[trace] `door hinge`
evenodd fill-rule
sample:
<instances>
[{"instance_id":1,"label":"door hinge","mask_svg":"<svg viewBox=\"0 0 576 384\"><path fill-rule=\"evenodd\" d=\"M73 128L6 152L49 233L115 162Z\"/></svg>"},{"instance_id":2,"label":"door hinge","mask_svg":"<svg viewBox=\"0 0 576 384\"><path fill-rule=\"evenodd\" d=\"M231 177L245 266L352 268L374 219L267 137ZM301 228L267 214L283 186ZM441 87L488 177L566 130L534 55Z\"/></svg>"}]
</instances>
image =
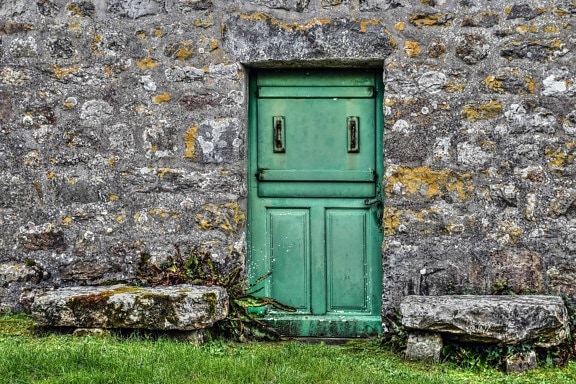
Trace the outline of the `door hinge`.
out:
<instances>
[{"instance_id":1,"label":"door hinge","mask_svg":"<svg viewBox=\"0 0 576 384\"><path fill-rule=\"evenodd\" d=\"M264 177L265 169L261 168L259 168L255 174L255 176L258 181L262 181Z\"/></svg>"}]
</instances>

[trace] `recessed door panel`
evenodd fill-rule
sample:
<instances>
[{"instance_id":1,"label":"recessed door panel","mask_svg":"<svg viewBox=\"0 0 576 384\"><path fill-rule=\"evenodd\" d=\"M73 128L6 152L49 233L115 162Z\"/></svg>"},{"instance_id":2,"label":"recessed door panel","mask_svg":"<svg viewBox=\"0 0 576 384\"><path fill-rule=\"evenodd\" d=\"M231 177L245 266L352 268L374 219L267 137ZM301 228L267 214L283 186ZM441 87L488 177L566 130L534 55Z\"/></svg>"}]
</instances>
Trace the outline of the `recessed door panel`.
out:
<instances>
[{"instance_id":1,"label":"recessed door panel","mask_svg":"<svg viewBox=\"0 0 576 384\"><path fill-rule=\"evenodd\" d=\"M355 311L364 312L367 307L367 241L367 210L337 209L327 209L326 214L326 249L329 302L329 311Z\"/></svg>"},{"instance_id":2,"label":"recessed door panel","mask_svg":"<svg viewBox=\"0 0 576 384\"><path fill-rule=\"evenodd\" d=\"M259 128L258 145L258 169L267 170L288 170L359 171L375 170L375 158L374 121L374 99L344 99L334 98L332 99L258 99L258 124ZM356 124L354 135L348 130L351 117ZM350 141L355 141L357 149L353 151L348 150ZM274 149L284 138L282 153ZM356 140L350 140L350 136L356 136ZM283 121L283 126L279 126L278 121Z\"/></svg>"},{"instance_id":3,"label":"recessed door panel","mask_svg":"<svg viewBox=\"0 0 576 384\"><path fill-rule=\"evenodd\" d=\"M275 277L271 281L270 295L279 301L295 308L302 312L310 312L310 286L309 271L310 260L309 253L310 249L309 238L309 212L305 209L269 209L267 213L269 230L270 269Z\"/></svg>"},{"instance_id":4,"label":"recessed door panel","mask_svg":"<svg viewBox=\"0 0 576 384\"><path fill-rule=\"evenodd\" d=\"M250 86L250 128L248 272L253 281L264 275L271 274L262 284L260 292L295 308L297 312L284 312L270 308L266 309L264 320L284 334L294 336L350 337L371 335L381 331L381 286L382 270L380 248L382 240L381 214L382 178L382 85L379 74L374 71L296 71L262 70L252 75Z\"/></svg>"}]
</instances>

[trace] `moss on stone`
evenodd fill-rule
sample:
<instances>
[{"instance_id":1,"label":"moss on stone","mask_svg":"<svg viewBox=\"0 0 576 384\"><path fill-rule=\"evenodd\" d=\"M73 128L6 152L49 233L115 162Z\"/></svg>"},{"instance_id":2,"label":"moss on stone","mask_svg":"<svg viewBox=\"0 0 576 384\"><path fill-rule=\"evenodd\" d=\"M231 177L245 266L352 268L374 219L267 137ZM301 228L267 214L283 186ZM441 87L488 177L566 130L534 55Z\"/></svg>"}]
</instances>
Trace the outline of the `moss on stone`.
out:
<instances>
[{"instance_id":1,"label":"moss on stone","mask_svg":"<svg viewBox=\"0 0 576 384\"><path fill-rule=\"evenodd\" d=\"M203 297L208 305L208 313L210 317L214 316L216 312L218 301L216 294L213 292L208 292L203 295Z\"/></svg>"}]
</instances>

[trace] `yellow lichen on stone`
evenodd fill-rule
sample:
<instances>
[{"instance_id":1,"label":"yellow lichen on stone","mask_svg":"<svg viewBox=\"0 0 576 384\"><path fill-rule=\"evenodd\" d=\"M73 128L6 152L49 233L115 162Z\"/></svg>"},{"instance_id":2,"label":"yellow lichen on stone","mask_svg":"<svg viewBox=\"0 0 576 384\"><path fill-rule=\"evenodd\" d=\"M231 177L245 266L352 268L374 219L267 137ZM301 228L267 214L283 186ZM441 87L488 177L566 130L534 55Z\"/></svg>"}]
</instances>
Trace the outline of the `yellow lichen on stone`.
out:
<instances>
[{"instance_id":1,"label":"yellow lichen on stone","mask_svg":"<svg viewBox=\"0 0 576 384\"><path fill-rule=\"evenodd\" d=\"M405 28L405 22L400 21L402 22L398 22L394 25L394 29L398 31L403 31Z\"/></svg>"},{"instance_id":2,"label":"yellow lichen on stone","mask_svg":"<svg viewBox=\"0 0 576 384\"><path fill-rule=\"evenodd\" d=\"M213 25L214 24L213 20L209 19L204 20L200 19L196 19L194 22L194 24L196 27L207 28Z\"/></svg>"},{"instance_id":3,"label":"yellow lichen on stone","mask_svg":"<svg viewBox=\"0 0 576 384\"><path fill-rule=\"evenodd\" d=\"M472 122L479 120L483 120L495 118L501 114L503 109L502 105L498 100L493 100L487 103L478 105L467 105L463 107L462 113L466 119Z\"/></svg>"},{"instance_id":4,"label":"yellow lichen on stone","mask_svg":"<svg viewBox=\"0 0 576 384\"><path fill-rule=\"evenodd\" d=\"M242 14L238 15L240 16L240 18L244 19L253 20L266 21L268 18L269 17L264 14L259 12L257 12L250 15Z\"/></svg>"},{"instance_id":5,"label":"yellow lichen on stone","mask_svg":"<svg viewBox=\"0 0 576 384\"><path fill-rule=\"evenodd\" d=\"M162 218L164 218L168 217L168 212L166 212L166 210L160 208L156 209L152 209L154 208L148 210L148 214L152 216L158 216Z\"/></svg>"},{"instance_id":6,"label":"yellow lichen on stone","mask_svg":"<svg viewBox=\"0 0 576 384\"><path fill-rule=\"evenodd\" d=\"M119 196L115 194L110 194L108 197L111 202L118 200Z\"/></svg>"},{"instance_id":7,"label":"yellow lichen on stone","mask_svg":"<svg viewBox=\"0 0 576 384\"><path fill-rule=\"evenodd\" d=\"M232 233L236 232L245 222L245 213L236 202L231 202L217 205L210 203L203 206L203 211L195 215L195 220L200 229L206 230L211 229L221 229L227 232Z\"/></svg>"},{"instance_id":8,"label":"yellow lichen on stone","mask_svg":"<svg viewBox=\"0 0 576 384\"><path fill-rule=\"evenodd\" d=\"M145 58L137 62L137 66L141 69L145 70L154 68L158 66L158 62L155 60L151 58Z\"/></svg>"},{"instance_id":9,"label":"yellow lichen on stone","mask_svg":"<svg viewBox=\"0 0 576 384\"><path fill-rule=\"evenodd\" d=\"M503 92L504 90L502 87L502 80L494 75L490 75L485 78L484 83L486 84L487 88L493 91L498 92Z\"/></svg>"},{"instance_id":10,"label":"yellow lichen on stone","mask_svg":"<svg viewBox=\"0 0 576 384\"><path fill-rule=\"evenodd\" d=\"M196 139L198 135L198 128L199 130L198 124L194 124L184 133L185 151L184 158L193 159L198 156L196 149Z\"/></svg>"},{"instance_id":11,"label":"yellow lichen on stone","mask_svg":"<svg viewBox=\"0 0 576 384\"><path fill-rule=\"evenodd\" d=\"M257 12L249 15L243 14L239 14L240 18L250 20L268 21L272 25L276 26L283 29L287 31L299 30L300 31L307 30L314 26L319 24L322 25L330 23L333 20L325 18L315 18L311 20L305 24L290 24L279 21L260 12Z\"/></svg>"},{"instance_id":12,"label":"yellow lichen on stone","mask_svg":"<svg viewBox=\"0 0 576 384\"><path fill-rule=\"evenodd\" d=\"M543 32L547 33L551 33L555 34L560 32L558 31L560 31L558 27L554 25L546 25L541 28Z\"/></svg>"},{"instance_id":13,"label":"yellow lichen on stone","mask_svg":"<svg viewBox=\"0 0 576 384\"><path fill-rule=\"evenodd\" d=\"M46 175L47 179L53 179L56 175L55 173L51 171L52 172L50 172Z\"/></svg>"},{"instance_id":14,"label":"yellow lichen on stone","mask_svg":"<svg viewBox=\"0 0 576 384\"><path fill-rule=\"evenodd\" d=\"M91 49L93 54L96 55L104 55L105 53L104 51L98 50L97 46L95 44L91 44Z\"/></svg>"},{"instance_id":15,"label":"yellow lichen on stone","mask_svg":"<svg viewBox=\"0 0 576 384\"><path fill-rule=\"evenodd\" d=\"M527 85L527 89L529 93L533 94L535 92L536 84L535 82L532 78L528 77L527 77L523 80L525 81Z\"/></svg>"},{"instance_id":16,"label":"yellow lichen on stone","mask_svg":"<svg viewBox=\"0 0 576 384\"><path fill-rule=\"evenodd\" d=\"M448 15L439 13L437 14L414 14L410 17L409 21L414 25L419 28L430 26L443 25L449 26L451 23L441 23L441 20L445 18Z\"/></svg>"},{"instance_id":17,"label":"yellow lichen on stone","mask_svg":"<svg viewBox=\"0 0 576 384\"><path fill-rule=\"evenodd\" d=\"M420 55L421 51L420 45L418 42L412 41L406 41L404 44L404 50L405 54L409 57L416 57L416 56Z\"/></svg>"},{"instance_id":18,"label":"yellow lichen on stone","mask_svg":"<svg viewBox=\"0 0 576 384\"><path fill-rule=\"evenodd\" d=\"M538 31L538 27L534 25L519 25L515 28L515 32L519 34L534 33Z\"/></svg>"},{"instance_id":19,"label":"yellow lichen on stone","mask_svg":"<svg viewBox=\"0 0 576 384\"><path fill-rule=\"evenodd\" d=\"M419 194L431 198L431 197L442 196L448 192L456 192L457 196L462 200L469 199L474 189L472 182L472 175L469 173L459 174L449 170L442 170L436 171L426 167L419 167L415 168L405 167L398 167L393 169L392 173L387 176L387 185L385 189L387 196L391 196L393 191L398 187L408 195L412 195Z\"/></svg>"},{"instance_id":20,"label":"yellow lichen on stone","mask_svg":"<svg viewBox=\"0 0 576 384\"><path fill-rule=\"evenodd\" d=\"M444 85L444 89L446 92L453 93L461 92L466 88L466 84L464 83L460 83L455 80L452 80Z\"/></svg>"},{"instance_id":21,"label":"yellow lichen on stone","mask_svg":"<svg viewBox=\"0 0 576 384\"><path fill-rule=\"evenodd\" d=\"M55 76L61 79L69 75L78 71L79 70L75 67L63 68L58 66L54 64L52 67L53 67L53 71Z\"/></svg>"},{"instance_id":22,"label":"yellow lichen on stone","mask_svg":"<svg viewBox=\"0 0 576 384\"><path fill-rule=\"evenodd\" d=\"M379 25L381 21L372 19L370 20L363 20L359 21L360 27L360 29L362 33L366 33L367 31L367 26L370 25Z\"/></svg>"},{"instance_id":23,"label":"yellow lichen on stone","mask_svg":"<svg viewBox=\"0 0 576 384\"><path fill-rule=\"evenodd\" d=\"M559 168L573 163L575 158L574 154L568 152L562 148L555 149L545 148L545 155L548 159L547 166L550 168ZM565 147L569 150L572 148L568 142Z\"/></svg>"},{"instance_id":24,"label":"yellow lichen on stone","mask_svg":"<svg viewBox=\"0 0 576 384\"><path fill-rule=\"evenodd\" d=\"M188 59L194 55L193 42L186 40L172 46L169 46L166 50L167 54L169 54L178 60L183 61ZM204 42L204 37L202 37L199 42L199 45L202 45Z\"/></svg>"},{"instance_id":25,"label":"yellow lichen on stone","mask_svg":"<svg viewBox=\"0 0 576 384\"><path fill-rule=\"evenodd\" d=\"M79 16L82 17L83 15L82 11L78 4L76 3L69 3L67 6L67 8L71 15L75 16Z\"/></svg>"},{"instance_id":26,"label":"yellow lichen on stone","mask_svg":"<svg viewBox=\"0 0 576 384\"><path fill-rule=\"evenodd\" d=\"M156 28L154 31L154 36L157 37L161 37L163 36L163 32L161 28Z\"/></svg>"},{"instance_id":27,"label":"yellow lichen on stone","mask_svg":"<svg viewBox=\"0 0 576 384\"><path fill-rule=\"evenodd\" d=\"M385 236L389 236L394 235L397 231L401 223L400 211L398 209L391 207L385 207L383 215L384 215L383 227Z\"/></svg>"},{"instance_id":28,"label":"yellow lichen on stone","mask_svg":"<svg viewBox=\"0 0 576 384\"><path fill-rule=\"evenodd\" d=\"M188 58L192 57L194 52L192 48L183 47L178 50L177 51L175 54L176 58L181 61L187 60Z\"/></svg>"},{"instance_id":29,"label":"yellow lichen on stone","mask_svg":"<svg viewBox=\"0 0 576 384\"><path fill-rule=\"evenodd\" d=\"M158 168L157 170L157 174L159 178L163 178L167 173L172 173L175 171L171 168Z\"/></svg>"},{"instance_id":30,"label":"yellow lichen on stone","mask_svg":"<svg viewBox=\"0 0 576 384\"><path fill-rule=\"evenodd\" d=\"M509 239L509 242L513 243L517 243L522 235L523 231L515 222L507 221L502 223L502 224L498 231L500 236L503 240Z\"/></svg>"},{"instance_id":31,"label":"yellow lichen on stone","mask_svg":"<svg viewBox=\"0 0 576 384\"><path fill-rule=\"evenodd\" d=\"M169 93L165 92L164 93L157 95L153 98L153 102L157 104L165 103L170 101L171 99L171 97Z\"/></svg>"},{"instance_id":32,"label":"yellow lichen on stone","mask_svg":"<svg viewBox=\"0 0 576 384\"><path fill-rule=\"evenodd\" d=\"M70 226L73 220L72 217L68 216L67 216L62 219L62 225L66 227Z\"/></svg>"},{"instance_id":33,"label":"yellow lichen on stone","mask_svg":"<svg viewBox=\"0 0 576 384\"><path fill-rule=\"evenodd\" d=\"M565 43L561 40L559 39L555 39L557 40L552 40L550 41L550 45L555 48L562 48Z\"/></svg>"},{"instance_id":34,"label":"yellow lichen on stone","mask_svg":"<svg viewBox=\"0 0 576 384\"><path fill-rule=\"evenodd\" d=\"M203 230L207 230L212 228L213 227L211 223L207 220L201 219L202 220L197 221L199 228Z\"/></svg>"}]
</instances>

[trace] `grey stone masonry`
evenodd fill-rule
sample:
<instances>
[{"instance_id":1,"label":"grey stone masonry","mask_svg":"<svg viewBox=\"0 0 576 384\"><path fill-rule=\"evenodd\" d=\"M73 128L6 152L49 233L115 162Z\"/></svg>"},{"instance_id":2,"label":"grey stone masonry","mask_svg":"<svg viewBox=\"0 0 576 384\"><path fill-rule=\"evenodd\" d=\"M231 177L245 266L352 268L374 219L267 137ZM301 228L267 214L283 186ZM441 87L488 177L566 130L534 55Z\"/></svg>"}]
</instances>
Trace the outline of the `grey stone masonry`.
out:
<instances>
[{"instance_id":1,"label":"grey stone masonry","mask_svg":"<svg viewBox=\"0 0 576 384\"><path fill-rule=\"evenodd\" d=\"M386 331L403 296L475 293L560 294L576 299L576 2L568 0L0 0L0 312L28 312L33 295L55 287L135 282L144 254L159 266L171 257L177 244L185 255L197 248L206 251L222 276L239 266L246 268L252 255L246 240L250 227L247 216L249 144L249 82L261 68L379 68L384 85L384 175L377 176L384 193L382 221L382 314Z\"/></svg>"},{"instance_id":2,"label":"grey stone masonry","mask_svg":"<svg viewBox=\"0 0 576 384\"><path fill-rule=\"evenodd\" d=\"M503 345L525 343L530 343L542 347L549 347L560 344L569 333L569 320L566 307L560 297L552 296L529 295L525 296L483 296L459 295L457 296L408 296L404 298L400 306L403 325L410 329L451 335L465 341L492 343Z\"/></svg>"},{"instance_id":3,"label":"grey stone masonry","mask_svg":"<svg viewBox=\"0 0 576 384\"><path fill-rule=\"evenodd\" d=\"M225 318L228 313L228 296L225 288L188 285L184 284L167 287L159 287L149 288L121 285L102 287L74 287L58 289L37 296L32 306L32 314L40 326L92 328L115 328L186 331L208 328L217 321Z\"/></svg>"}]
</instances>

